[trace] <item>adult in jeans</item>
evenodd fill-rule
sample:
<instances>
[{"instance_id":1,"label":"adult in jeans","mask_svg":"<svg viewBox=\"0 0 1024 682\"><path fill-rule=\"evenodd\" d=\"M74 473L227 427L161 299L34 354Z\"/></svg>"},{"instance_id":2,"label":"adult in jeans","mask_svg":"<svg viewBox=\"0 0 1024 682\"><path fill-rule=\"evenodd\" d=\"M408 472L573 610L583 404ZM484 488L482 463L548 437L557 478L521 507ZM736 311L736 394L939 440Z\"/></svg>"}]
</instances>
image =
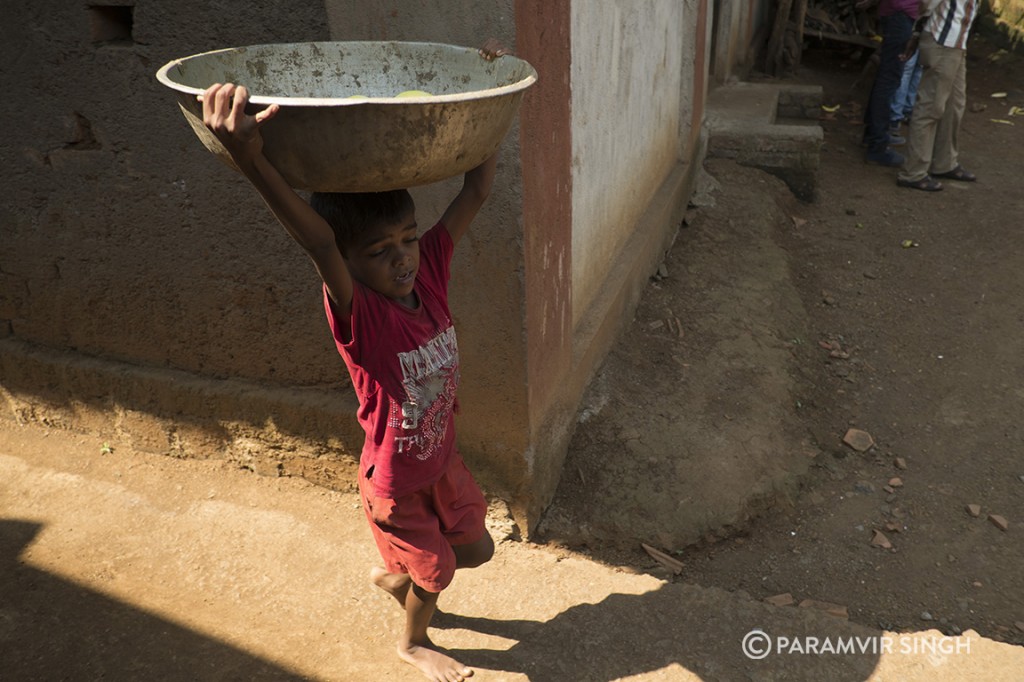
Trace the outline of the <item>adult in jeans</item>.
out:
<instances>
[{"instance_id":1,"label":"adult in jeans","mask_svg":"<svg viewBox=\"0 0 1024 682\"><path fill-rule=\"evenodd\" d=\"M922 68L919 62L919 51L915 51L904 64L901 81L893 97L890 114L890 136L898 135L901 124L911 119L922 72Z\"/></svg>"},{"instance_id":2,"label":"adult in jeans","mask_svg":"<svg viewBox=\"0 0 1024 682\"><path fill-rule=\"evenodd\" d=\"M977 15L979 0L921 0L918 20L904 54L908 57L919 47L919 57L923 70L913 114L910 122L907 158L897 180L898 186L927 191L939 191L943 186L936 178L973 182L977 177L960 166L958 152L958 133L966 102L966 45L970 29Z\"/></svg>"},{"instance_id":3,"label":"adult in jeans","mask_svg":"<svg viewBox=\"0 0 1024 682\"><path fill-rule=\"evenodd\" d=\"M880 51L880 61L865 113L864 141L867 146L866 161L892 167L902 166L905 160L902 155L890 148L890 144L896 141L890 135L890 111L894 95L901 83L904 66L901 56L912 34L919 0L882 0L878 8L879 21L883 40ZM857 5L862 8L871 1L867 0Z\"/></svg>"}]
</instances>

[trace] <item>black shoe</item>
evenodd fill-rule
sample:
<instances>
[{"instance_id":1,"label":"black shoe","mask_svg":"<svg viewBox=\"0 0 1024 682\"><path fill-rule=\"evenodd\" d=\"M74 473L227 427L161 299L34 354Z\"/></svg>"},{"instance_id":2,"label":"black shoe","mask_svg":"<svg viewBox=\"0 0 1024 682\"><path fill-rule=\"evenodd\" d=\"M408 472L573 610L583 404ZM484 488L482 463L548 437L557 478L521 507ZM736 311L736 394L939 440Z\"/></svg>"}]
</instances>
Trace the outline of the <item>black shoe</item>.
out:
<instances>
[{"instance_id":1,"label":"black shoe","mask_svg":"<svg viewBox=\"0 0 1024 682\"><path fill-rule=\"evenodd\" d=\"M870 151L865 155L868 162L890 167L901 167L905 161L905 157L897 152L887 148L880 151Z\"/></svg>"}]
</instances>

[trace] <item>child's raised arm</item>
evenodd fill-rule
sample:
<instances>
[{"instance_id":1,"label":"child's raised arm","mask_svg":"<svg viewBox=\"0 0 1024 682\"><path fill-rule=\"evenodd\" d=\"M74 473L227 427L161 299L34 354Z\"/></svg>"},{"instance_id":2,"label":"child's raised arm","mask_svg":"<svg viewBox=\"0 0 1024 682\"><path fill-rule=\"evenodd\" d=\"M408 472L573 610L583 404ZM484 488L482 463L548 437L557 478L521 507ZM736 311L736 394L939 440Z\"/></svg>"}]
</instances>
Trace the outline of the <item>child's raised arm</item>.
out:
<instances>
[{"instance_id":1,"label":"child's raised arm","mask_svg":"<svg viewBox=\"0 0 1024 682\"><path fill-rule=\"evenodd\" d=\"M444 213L442 220L455 245L459 242L488 196L492 187L497 165L498 154L497 153L477 167L466 173L463 187ZM510 52L496 39L491 38L478 50L481 58L491 61Z\"/></svg>"},{"instance_id":2,"label":"child's raised arm","mask_svg":"<svg viewBox=\"0 0 1024 682\"><path fill-rule=\"evenodd\" d=\"M324 219L290 187L264 155L260 128L278 113L279 107L275 104L253 116L245 113L248 96L246 87L230 84L213 84L202 95L204 123L225 147L240 170L256 189L284 228L312 259L338 311L345 315L350 314L353 291L352 278L336 244L333 231Z\"/></svg>"},{"instance_id":3,"label":"child's raised arm","mask_svg":"<svg viewBox=\"0 0 1024 682\"><path fill-rule=\"evenodd\" d=\"M441 221L450 234L453 244L457 245L489 195L495 177L498 154L495 154L480 165L465 174L463 187L448 207L442 217Z\"/></svg>"}]
</instances>

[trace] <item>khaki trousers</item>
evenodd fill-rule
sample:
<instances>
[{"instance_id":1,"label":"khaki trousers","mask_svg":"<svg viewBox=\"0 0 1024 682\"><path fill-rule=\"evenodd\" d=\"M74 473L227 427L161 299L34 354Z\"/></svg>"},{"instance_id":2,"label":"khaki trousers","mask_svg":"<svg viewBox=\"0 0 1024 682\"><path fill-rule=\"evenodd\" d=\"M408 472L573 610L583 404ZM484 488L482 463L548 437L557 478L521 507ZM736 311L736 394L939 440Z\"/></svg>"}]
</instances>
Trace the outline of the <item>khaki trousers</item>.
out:
<instances>
[{"instance_id":1,"label":"khaki trousers","mask_svg":"<svg viewBox=\"0 0 1024 682\"><path fill-rule=\"evenodd\" d=\"M931 174L947 173L958 166L958 134L966 103L966 50L946 47L937 44L931 34L923 33L920 42L920 61L923 71L910 124L906 161L899 176L901 180L916 182Z\"/></svg>"}]
</instances>

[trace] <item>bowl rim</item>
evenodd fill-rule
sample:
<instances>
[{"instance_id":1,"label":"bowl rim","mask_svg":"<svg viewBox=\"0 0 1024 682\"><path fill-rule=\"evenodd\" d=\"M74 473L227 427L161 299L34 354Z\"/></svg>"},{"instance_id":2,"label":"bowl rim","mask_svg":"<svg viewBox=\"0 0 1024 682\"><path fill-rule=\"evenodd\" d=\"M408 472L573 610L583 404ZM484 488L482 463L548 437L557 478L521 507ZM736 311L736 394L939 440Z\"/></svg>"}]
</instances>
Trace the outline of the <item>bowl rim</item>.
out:
<instances>
[{"instance_id":1,"label":"bowl rim","mask_svg":"<svg viewBox=\"0 0 1024 682\"><path fill-rule=\"evenodd\" d=\"M514 93L530 87L537 79L536 70L527 61L509 54L497 58L502 59L511 58L527 66L527 75L514 83L498 87L458 93L412 97L366 97L355 99L348 97L326 97L318 98L251 95L249 100L252 105L262 106L277 104L283 107L292 106L296 107L309 106L325 107L338 106L357 106L371 104L391 105L454 102L482 99ZM340 44L344 45L367 44L389 44L438 47L477 52L477 48L430 42L361 40L363 41L315 41L284 43L268 43L217 49L171 60L158 70L156 77L159 82L175 91L196 96L201 95L206 89L186 85L171 79L168 72L188 61L212 55L236 50L269 47L284 47L298 45Z\"/></svg>"}]
</instances>

